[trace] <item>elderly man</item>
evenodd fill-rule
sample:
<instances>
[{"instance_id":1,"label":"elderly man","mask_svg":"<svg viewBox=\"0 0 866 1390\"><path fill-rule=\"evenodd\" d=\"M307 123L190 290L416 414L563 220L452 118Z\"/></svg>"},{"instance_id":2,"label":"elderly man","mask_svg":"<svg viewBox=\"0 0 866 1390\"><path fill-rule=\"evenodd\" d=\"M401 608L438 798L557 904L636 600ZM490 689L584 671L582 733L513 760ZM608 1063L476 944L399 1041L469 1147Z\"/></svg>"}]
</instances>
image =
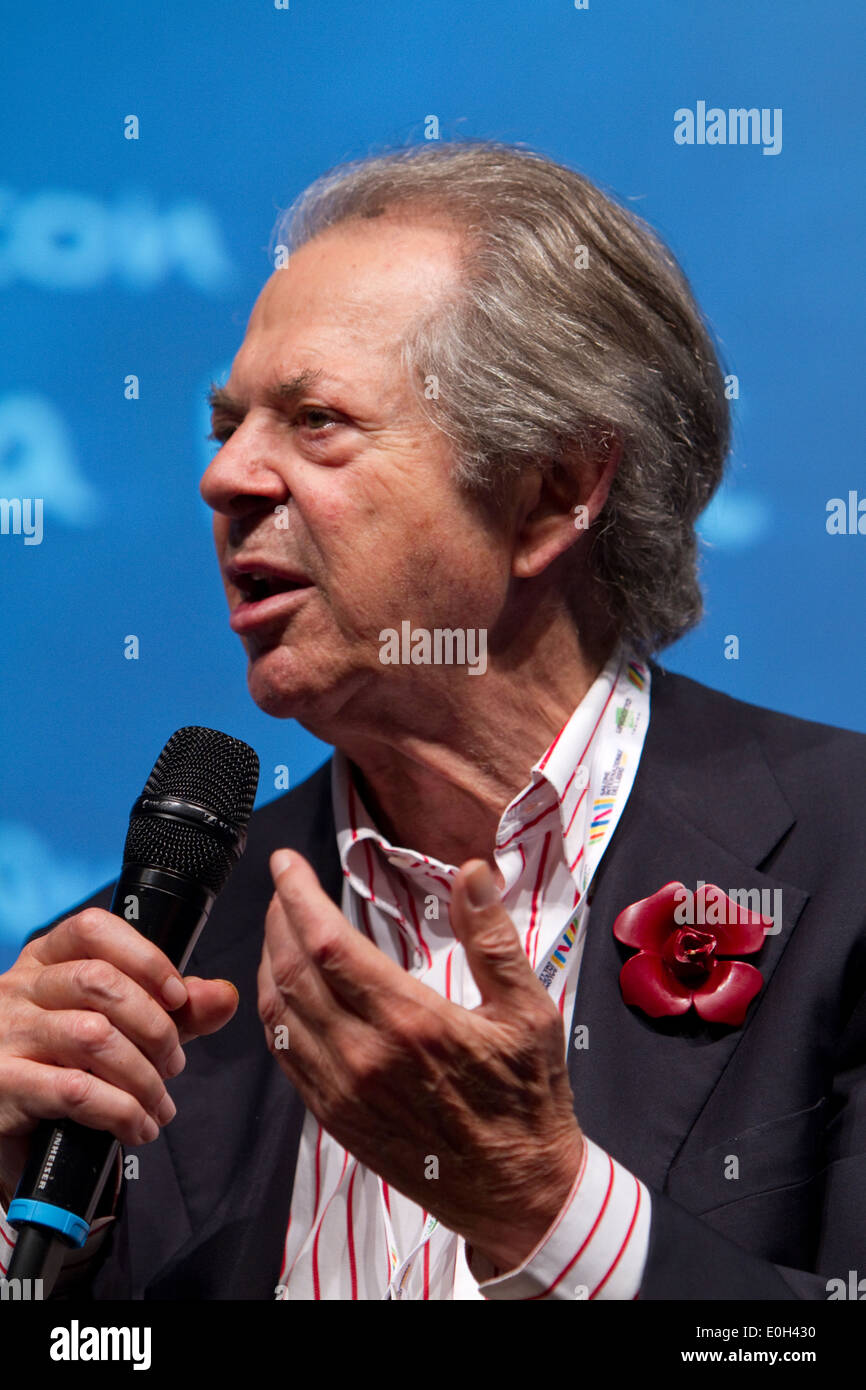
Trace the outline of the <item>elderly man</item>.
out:
<instances>
[{"instance_id":1,"label":"elderly man","mask_svg":"<svg viewBox=\"0 0 866 1390\"><path fill-rule=\"evenodd\" d=\"M680 270L650 230L574 172L524 151L473 142L399 152L340 169L314 184L279 230L276 270L261 293L227 383L212 390L213 432L222 445L203 478L234 630L243 640L253 700L336 746L331 764L253 818L248 851L216 907L184 980L133 928L104 912L111 890L28 945L0 984L7 1020L0 1043L0 1167L9 1196L37 1117L67 1114L141 1148L138 1176L107 1189L95 1232L65 1280L101 1298L820 1298L864 1260L864 874L859 787L866 773L866 739L747 706L665 672L650 659L699 618L694 522L720 480L728 429L722 372Z\"/></svg>"}]
</instances>

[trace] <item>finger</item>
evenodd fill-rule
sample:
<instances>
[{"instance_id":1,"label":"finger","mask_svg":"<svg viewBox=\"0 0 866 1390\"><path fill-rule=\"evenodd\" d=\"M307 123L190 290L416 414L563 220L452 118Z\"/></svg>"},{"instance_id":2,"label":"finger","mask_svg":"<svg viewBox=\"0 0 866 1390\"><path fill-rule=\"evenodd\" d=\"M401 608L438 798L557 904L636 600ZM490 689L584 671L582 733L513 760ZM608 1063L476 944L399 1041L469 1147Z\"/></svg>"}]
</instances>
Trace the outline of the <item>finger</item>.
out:
<instances>
[{"instance_id":1,"label":"finger","mask_svg":"<svg viewBox=\"0 0 866 1390\"><path fill-rule=\"evenodd\" d=\"M367 1106L373 1106L385 1072L413 1057L424 1058L471 1025L469 1015L408 974L356 931L320 888L315 873L300 855L278 851L270 862L277 887L278 911L269 911L265 934L268 963L285 1009L267 1022L287 1020L288 1012L307 1028L300 1035L299 1048L310 1034L316 1062L301 1058L309 1077L315 1064L319 1076L334 1079L326 1095L364 1095ZM325 1002L297 986L300 968L291 957L297 978L286 988L281 954L291 936L310 958L314 971L301 976L305 983L319 976L326 990ZM317 1100L311 1101L308 1090L303 1098L328 1128L327 1109Z\"/></svg>"},{"instance_id":2,"label":"finger","mask_svg":"<svg viewBox=\"0 0 866 1390\"><path fill-rule=\"evenodd\" d=\"M188 992L188 1002L172 1013L172 1018L178 1029L181 1045L199 1036L209 1035L219 1030L234 1016L239 1004L238 989L229 981L221 979L203 979L186 975L184 982Z\"/></svg>"},{"instance_id":3,"label":"finger","mask_svg":"<svg viewBox=\"0 0 866 1390\"><path fill-rule=\"evenodd\" d=\"M138 1048L113 1025L105 1015L94 1011L42 1011L22 1060L91 1072L118 1089L126 1091L138 1101L143 1109L156 1116L164 1109L167 1119L174 1115L161 1074Z\"/></svg>"},{"instance_id":4,"label":"finger","mask_svg":"<svg viewBox=\"0 0 866 1390\"><path fill-rule=\"evenodd\" d=\"M312 1025L293 1008L294 1000L287 998L274 976L268 946L265 942L258 972L258 1005L268 1047L300 1091L309 1106L314 1096L318 1102L340 1091L340 1075L345 1073L347 1057L354 1054L344 1052L345 1043L340 1043L341 1025L350 1020L358 1027L365 1027L352 1015L348 1015L332 1003L334 1017L330 1027Z\"/></svg>"},{"instance_id":5,"label":"finger","mask_svg":"<svg viewBox=\"0 0 866 1390\"><path fill-rule=\"evenodd\" d=\"M141 985L121 972L116 966L99 957L46 966L36 974L30 987L30 1000L43 1012L92 1010L96 1016L102 1016L164 1075L177 1075L184 1062L176 1021ZM63 1065L81 1065L79 1059L61 1055L41 1060L54 1060ZM50 1031L50 1017L39 1025L49 1030L52 1038L56 1036L56 1029Z\"/></svg>"},{"instance_id":6,"label":"finger","mask_svg":"<svg viewBox=\"0 0 866 1390\"><path fill-rule=\"evenodd\" d=\"M269 981L273 984L279 996L292 1010L295 1017L302 1018L320 1033L326 1032L333 1023L336 1015L345 1011L345 1005L327 985L321 973L299 940L296 932L288 918L279 896L275 893L269 905L266 917L262 961L267 963Z\"/></svg>"},{"instance_id":7,"label":"finger","mask_svg":"<svg viewBox=\"0 0 866 1390\"><path fill-rule=\"evenodd\" d=\"M283 960L282 952L289 932L308 957L327 988L344 1005L373 1024L384 1022L385 1010L396 997L421 1000L423 987L350 925L336 905L322 889L313 869L298 853L281 850L271 856L271 870L283 915L268 914L265 930L274 976L279 982Z\"/></svg>"},{"instance_id":8,"label":"finger","mask_svg":"<svg viewBox=\"0 0 866 1390\"><path fill-rule=\"evenodd\" d=\"M521 944L518 933L503 905L489 867L484 860L469 860L461 867L453 882L450 909L450 919L456 936L464 947L472 975L480 991L483 1005L503 1005L511 1014L521 1000L536 1002L548 998L531 967Z\"/></svg>"},{"instance_id":9,"label":"finger","mask_svg":"<svg viewBox=\"0 0 866 1390\"><path fill-rule=\"evenodd\" d=\"M121 1143L132 1146L152 1141L159 1132L159 1121L130 1093L112 1085L96 1075L77 1068L54 1067L26 1059L0 1059L0 1088L3 1131L10 1134L30 1133L38 1120L68 1117L91 1128L111 1132Z\"/></svg>"},{"instance_id":10,"label":"finger","mask_svg":"<svg viewBox=\"0 0 866 1390\"><path fill-rule=\"evenodd\" d=\"M26 948L40 964L49 965L77 959L98 958L108 961L171 1010L179 1007L186 1002L187 994L181 975L163 952L123 919L102 909L90 908L67 919L44 936L36 939Z\"/></svg>"}]
</instances>

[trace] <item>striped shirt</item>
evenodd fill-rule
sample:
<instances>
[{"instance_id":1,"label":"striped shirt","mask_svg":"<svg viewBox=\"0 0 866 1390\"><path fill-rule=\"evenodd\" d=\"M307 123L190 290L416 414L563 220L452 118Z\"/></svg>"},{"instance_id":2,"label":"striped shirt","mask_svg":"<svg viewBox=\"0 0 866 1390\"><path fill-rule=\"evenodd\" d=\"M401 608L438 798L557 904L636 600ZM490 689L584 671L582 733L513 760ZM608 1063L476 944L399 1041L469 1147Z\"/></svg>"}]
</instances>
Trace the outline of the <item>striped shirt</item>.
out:
<instances>
[{"instance_id":1,"label":"striped shirt","mask_svg":"<svg viewBox=\"0 0 866 1390\"><path fill-rule=\"evenodd\" d=\"M304 1122L277 1297L285 1299L541 1299L636 1299L649 1243L651 1204L647 1187L587 1137L581 1170L554 1224L520 1267L506 1272L496 1270L427 1212L388 1185L340 1146L308 1111ZM590 863L596 862L630 791L649 717L649 670L616 651L572 716L531 771L530 781L502 813L496 838L495 859L504 881L502 899L531 962L565 1021L571 1020L589 913ZM448 907L456 867L389 842L375 827L355 788L347 759L337 750L332 763L332 796L344 882L342 908L350 922L413 976L452 1002L471 1010L482 1002L461 947L450 927ZM629 757L618 744L625 723L639 730Z\"/></svg>"}]
</instances>

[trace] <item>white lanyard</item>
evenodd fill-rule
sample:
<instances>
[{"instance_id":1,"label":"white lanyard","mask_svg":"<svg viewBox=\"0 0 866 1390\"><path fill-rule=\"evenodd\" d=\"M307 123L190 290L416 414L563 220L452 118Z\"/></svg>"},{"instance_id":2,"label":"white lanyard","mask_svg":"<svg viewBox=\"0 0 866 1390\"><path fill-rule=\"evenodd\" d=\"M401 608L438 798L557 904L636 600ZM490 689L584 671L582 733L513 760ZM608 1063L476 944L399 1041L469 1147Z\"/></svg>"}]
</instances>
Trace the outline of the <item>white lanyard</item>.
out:
<instances>
[{"instance_id":1,"label":"white lanyard","mask_svg":"<svg viewBox=\"0 0 866 1390\"><path fill-rule=\"evenodd\" d=\"M587 796L589 807L585 822L584 847L578 885L580 900L568 923L536 971L540 981L548 990L559 972L567 967L569 954L579 934L586 911L588 888L615 830L634 783L649 723L650 707L650 671L644 664L631 660L623 660L600 727L596 734L589 766Z\"/></svg>"},{"instance_id":2,"label":"white lanyard","mask_svg":"<svg viewBox=\"0 0 866 1390\"><path fill-rule=\"evenodd\" d=\"M633 786L649 723L651 678L649 668L645 664L624 657L601 723L594 737L587 778L587 810L585 814L584 847L578 884L580 900L570 919L535 972L546 990L576 956L571 954L575 941L580 939L587 912L587 892L606 848L612 837ZM436 1218L428 1215L418 1242L407 1256L401 1261L384 1194L384 1183L379 1178L380 1204L385 1226L392 1275L384 1299L401 1299L415 1261L439 1223Z\"/></svg>"},{"instance_id":3,"label":"white lanyard","mask_svg":"<svg viewBox=\"0 0 866 1390\"><path fill-rule=\"evenodd\" d=\"M439 1224L438 1219L428 1214L419 1240L407 1257L401 1263L393 1230L384 1195L384 1185L382 1179L378 1178L381 1208L384 1219L391 1271L391 1279L383 1299L402 1299L402 1291L412 1271L416 1257L423 1249L433 1232Z\"/></svg>"}]
</instances>

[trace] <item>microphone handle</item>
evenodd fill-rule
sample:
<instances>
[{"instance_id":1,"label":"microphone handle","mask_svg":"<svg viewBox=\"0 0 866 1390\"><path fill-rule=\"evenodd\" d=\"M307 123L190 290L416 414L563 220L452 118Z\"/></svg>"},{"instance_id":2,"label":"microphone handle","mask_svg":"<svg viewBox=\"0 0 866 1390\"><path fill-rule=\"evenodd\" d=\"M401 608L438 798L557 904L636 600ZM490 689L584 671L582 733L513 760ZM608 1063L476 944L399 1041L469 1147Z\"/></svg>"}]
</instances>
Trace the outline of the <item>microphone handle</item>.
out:
<instances>
[{"instance_id":1,"label":"microphone handle","mask_svg":"<svg viewBox=\"0 0 866 1390\"><path fill-rule=\"evenodd\" d=\"M120 1143L111 1134L65 1119L41 1121L33 1133L26 1163L6 1218L19 1232L6 1278L42 1278L49 1291L62 1263L57 1250L84 1245L105 1184L115 1162ZM186 875L147 866L124 864L112 897L111 912L132 924L160 949L182 973L212 907L215 893Z\"/></svg>"}]
</instances>

